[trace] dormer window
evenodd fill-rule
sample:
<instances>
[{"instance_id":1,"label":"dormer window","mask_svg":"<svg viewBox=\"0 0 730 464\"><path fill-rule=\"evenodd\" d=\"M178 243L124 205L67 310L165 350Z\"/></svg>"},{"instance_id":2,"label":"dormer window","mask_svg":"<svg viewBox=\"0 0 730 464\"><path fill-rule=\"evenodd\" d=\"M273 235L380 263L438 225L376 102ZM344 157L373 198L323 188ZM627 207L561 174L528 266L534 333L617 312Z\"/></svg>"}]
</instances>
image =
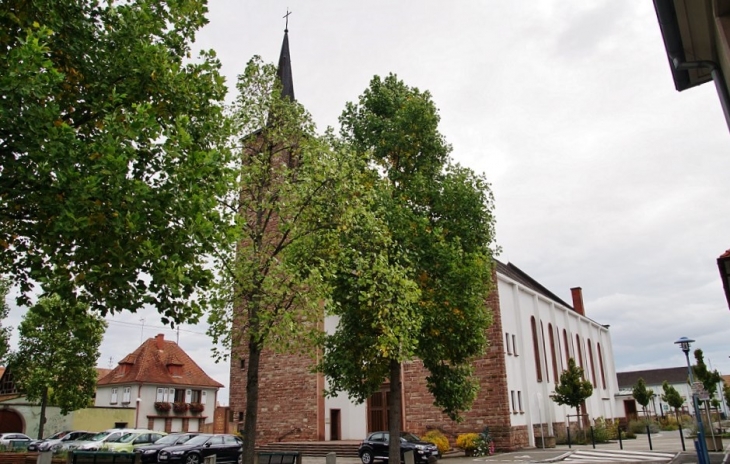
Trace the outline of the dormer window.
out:
<instances>
[{"instance_id":1,"label":"dormer window","mask_svg":"<svg viewBox=\"0 0 730 464\"><path fill-rule=\"evenodd\" d=\"M168 373L174 377L181 377L183 373L183 366L178 364L169 364L167 365Z\"/></svg>"},{"instance_id":2,"label":"dormer window","mask_svg":"<svg viewBox=\"0 0 730 464\"><path fill-rule=\"evenodd\" d=\"M130 373L132 364L128 363L119 363L117 371L115 375L116 377L120 377Z\"/></svg>"}]
</instances>

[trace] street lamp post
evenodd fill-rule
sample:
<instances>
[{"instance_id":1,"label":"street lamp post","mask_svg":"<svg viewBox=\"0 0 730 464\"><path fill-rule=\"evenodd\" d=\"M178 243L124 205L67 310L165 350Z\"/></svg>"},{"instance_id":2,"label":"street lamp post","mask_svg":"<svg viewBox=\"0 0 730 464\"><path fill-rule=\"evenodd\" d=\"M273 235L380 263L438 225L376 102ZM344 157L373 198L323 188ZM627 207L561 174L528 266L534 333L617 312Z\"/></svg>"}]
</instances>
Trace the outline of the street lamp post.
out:
<instances>
[{"instance_id":1,"label":"street lamp post","mask_svg":"<svg viewBox=\"0 0 730 464\"><path fill-rule=\"evenodd\" d=\"M695 341L686 337L682 337L673 343L680 345L681 350L684 352L686 358L690 382L692 385L692 393L693 405L695 413L695 417L697 422L697 441L695 445L697 451L699 464L710 464L708 451L705 440L704 429L700 413L698 397L697 393L694 390L694 378L689 358L690 344Z\"/></svg>"}]
</instances>

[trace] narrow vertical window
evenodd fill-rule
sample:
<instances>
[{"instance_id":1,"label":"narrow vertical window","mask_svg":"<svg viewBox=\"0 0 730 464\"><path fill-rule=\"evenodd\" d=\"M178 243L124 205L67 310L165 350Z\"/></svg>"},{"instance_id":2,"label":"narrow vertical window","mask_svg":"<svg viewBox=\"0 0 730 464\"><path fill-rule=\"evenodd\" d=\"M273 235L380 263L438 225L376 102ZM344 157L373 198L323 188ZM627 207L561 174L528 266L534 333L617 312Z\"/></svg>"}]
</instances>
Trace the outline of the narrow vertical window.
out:
<instances>
[{"instance_id":1,"label":"narrow vertical window","mask_svg":"<svg viewBox=\"0 0 730 464\"><path fill-rule=\"evenodd\" d=\"M542 382L542 375L540 355L536 322L534 315L531 319L531 324L533 343L535 362L537 382Z\"/></svg>"},{"instance_id":2,"label":"narrow vertical window","mask_svg":"<svg viewBox=\"0 0 730 464\"><path fill-rule=\"evenodd\" d=\"M505 343L507 354L512 354L512 352L510 342L510 337L509 333L505 333Z\"/></svg>"},{"instance_id":3,"label":"narrow vertical window","mask_svg":"<svg viewBox=\"0 0 730 464\"><path fill-rule=\"evenodd\" d=\"M570 339L568 336L567 331L565 328L563 331L563 337L565 349L565 369L569 365L569 361L571 357L570 350Z\"/></svg>"},{"instance_id":4,"label":"narrow vertical window","mask_svg":"<svg viewBox=\"0 0 730 464\"><path fill-rule=\"evenodd\" d=\"M512 337L512 343L513 353L516 357L517 356L519 355L517 349L516 335L513 334Z\"/></svg>"},{"instance_id":5,"label":"narrow vertical window","mask_svg":"<svg viewBox=\"0 0 730 464\"><path fill-rule=\"evenodd\" d=\"M578 355L579 364L582 369L583 367L584 373L584 378L585 376L585 367L584 363L583 354L581 348L580 336L576 333L576 351Z\"/></svg>"},{"instance_id":6,"label":"narrow vertical window","mask_svg":"<svg viewBox=\"0 0 730 464\"><path fill-rule=\"evenodd\" d=\"M522 397L521 391L517 391L518 405L519 410L521 413L523 412Z\"/></svg>"},{"instance_id":7,"label":"narrow vertical window","mask_svg":"<svg viewBox=\"0 0 730 464\"><path fill-rule=\"evenodd\" d=\"M602 388L606 390L606 385L604 369L603 358L600 343L597 343L597 355L598 353L600 371L602 383Z\"/></svg>"},{"instance_id":8,"label":"narrow vertical window","mask_svg":"<svg viewBox=\"0 0 730 464\"><path fill-rule=\"evenodd\" d=\"M590 339L587 339L587 344L588 356L590 364L591 378L594 388L597 387L595 368L593 353L592 345Z\"/></svg>"},{"instance_id":9,"label":"narrow vertical window","mask_svg":"<svg viewBox=\"0 0 730 464\"><path fill-rule=\"evenodd\" d=\"M548 382L550 381L549 374L548 360L546 347L545 345L545 341L544 326L542 321L540 321L540 332L542 343L542 353L544 353L545 371L545 375L547 383Z\"/></svg>"},{"instance_id":10,"label":"narrow vertical window","mask_svg":"<svg viewBox=\"0 0 730 464\"><path fill-rule=\"evenodd\" d=\"M512 410L513 414L517 413L516 402L515 396L515 392L513 389L510 393L511 398L511 402Z\"/></svg>"},{"instance_id":11,"label":"narrow vertical window","mask_svg":"<svg viewBox=\"0 0 730 464\"><path fill-rule=\"evenodd\" d=\"M557 385L558 381L558 364L556 354L556 347L554 333L552 325L548 323L549 340L551 351L553 374L554 381Z\"/></svg>"},{"instance_id":12,"label":"narrow vertical window","mask_svg":"<svg viewBox=\"0 0 730 464\"><path fill-rule=\"evenodd\" d=\"M558 371L561 372L565 369L562 363L563 358L561 345L560 342L560 333L559 329L555 326L555 344L557 352L558 366Z\"/></svg>"}]
</instances>

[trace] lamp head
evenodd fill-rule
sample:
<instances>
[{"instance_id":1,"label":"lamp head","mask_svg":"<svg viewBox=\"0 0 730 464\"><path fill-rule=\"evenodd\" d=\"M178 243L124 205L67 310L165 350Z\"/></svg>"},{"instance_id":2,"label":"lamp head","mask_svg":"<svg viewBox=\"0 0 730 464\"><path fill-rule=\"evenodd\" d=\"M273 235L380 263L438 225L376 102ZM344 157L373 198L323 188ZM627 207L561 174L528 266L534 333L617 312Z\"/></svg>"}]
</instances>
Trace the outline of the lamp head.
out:
<instances>
[{"instance_id":1,"label":"lamp head","mask_svg":"<svg viewBox=\"0 0 730 464\"><path fill-rule=\"evenodd\" d=\"M682 337L673 343L680 345L681 350L686 354L688 354L690 350L690 347L691 343L695 342L695 340L689 339L686 337Z\"/></svg>"}]
</instances>

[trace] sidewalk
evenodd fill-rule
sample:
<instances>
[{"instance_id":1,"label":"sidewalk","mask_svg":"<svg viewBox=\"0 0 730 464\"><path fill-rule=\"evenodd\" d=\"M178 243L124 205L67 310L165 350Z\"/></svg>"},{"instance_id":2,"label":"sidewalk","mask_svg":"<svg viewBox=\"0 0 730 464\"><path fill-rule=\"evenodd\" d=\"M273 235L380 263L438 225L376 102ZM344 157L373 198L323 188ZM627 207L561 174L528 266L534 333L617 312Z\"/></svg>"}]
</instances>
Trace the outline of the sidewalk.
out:
<instances>
[{"instance_id":1,"label":"sidewalk","mask_svg":"<svg viewBox=\"0 0 730 464\"><path fill-rule=\"evenodd\" d=\"M609 442L595 445L595 450L590 443L586 445L558 445L554 448L528 448L513 452L496 454L492 456L476 457L466 457L459 453L447 455L440 460L439 464L508 463L532 463L541 462L546 463L563 461L600 463L619 462L625 464L645 462L680 464L697 463L697 456L692 439L685 437L685 453L682 449L681 439L678 431L669 431L651 435L651 448L648 435L637 435L636 439ZM711 464L726 464L730 461L724 452L710 452ZM361 464L359 459L337 457L337 464ZM302 464L324 464L326 458L313 458L305 457ZM591 457L594 452L604 457Z\"/></svg>"}]
</instances>

